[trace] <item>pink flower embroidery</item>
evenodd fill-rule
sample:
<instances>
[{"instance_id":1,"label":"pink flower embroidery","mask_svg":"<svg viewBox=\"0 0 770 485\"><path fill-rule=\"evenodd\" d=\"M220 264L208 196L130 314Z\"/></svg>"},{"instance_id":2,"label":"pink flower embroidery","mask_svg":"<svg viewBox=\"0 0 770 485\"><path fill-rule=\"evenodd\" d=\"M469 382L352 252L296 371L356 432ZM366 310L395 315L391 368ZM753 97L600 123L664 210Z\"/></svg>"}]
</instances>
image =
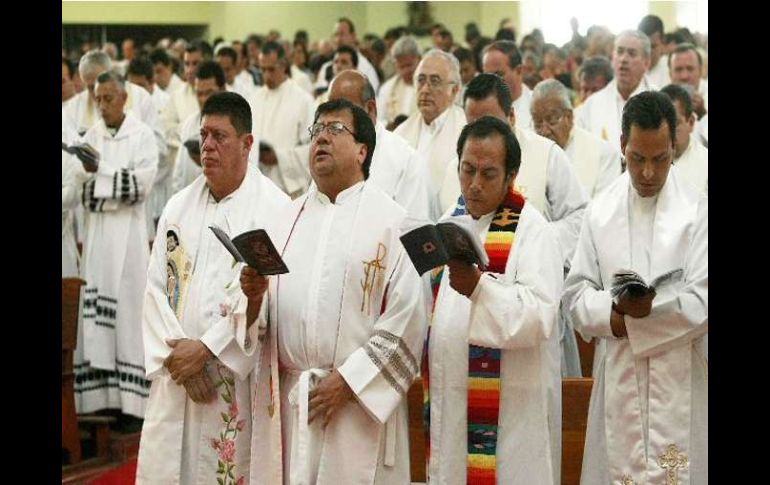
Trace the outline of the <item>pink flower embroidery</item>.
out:
<instances>
[{"instance_id":1,"label":"pink flower embroidery","mask_svg":"<svg viewBox=\"0 0 770 485\"><path fill-rule=\"evenodd\" d=\"M216 439L212 438L210 440L210 446L215 450L219 450L220 446L220 442Z\"/></svg>"},{"instance_id":2,"label":"pink flower embroidery","mask_svg":"<svg viewBox=\"0 0 770 485\"><path fill-rule=\"evenodd\" d=\"M242 476L236 481L235 485L244 485L244 477Z\"/></svg>"},{"instance_id":3,"label":"pink flower embroidery","mask_svg":"<svg viewBox=\"0 0 770 485\"><path fill-rule=\"evenodd\" d=\"M234 399L233 401L229 407L229 414L231 418L236 418L238 415L239 410L237 404L237 403Z\"/></svg>"},{"instance_id":4,"label":"pink flower embroidery","mask_svg":"<svg viewBox=\"0 0 770 485\"><path fill-rule=\"evenodd\" d=\"M219 456L221 460L227 463L232 463L234 458L235 450L235 443L232 439L223 441L219 450Z\"/></svg>"},{"instance_id":5,"label":"pink flower embroidery","mask_svg":"<svg viewBox=\"0 0 770 485\"><path fill-rule=\"evenodd\" d=\"M245 420L239 420L236 425L236 429L239 431L241 431L244 429L245 425Z\"/></svg>"},{"instance_id":6,"label":"pink flower embroidery","mask_svg":"<svg viewBox=\"0 0 770 485\"><path fill-rule=\"evenodd\" d=\"M225 303L221 303L219 304L220 316L224 317L228 315L230 313L231 309L231 305Z\"/></svg>"}]
</instances>

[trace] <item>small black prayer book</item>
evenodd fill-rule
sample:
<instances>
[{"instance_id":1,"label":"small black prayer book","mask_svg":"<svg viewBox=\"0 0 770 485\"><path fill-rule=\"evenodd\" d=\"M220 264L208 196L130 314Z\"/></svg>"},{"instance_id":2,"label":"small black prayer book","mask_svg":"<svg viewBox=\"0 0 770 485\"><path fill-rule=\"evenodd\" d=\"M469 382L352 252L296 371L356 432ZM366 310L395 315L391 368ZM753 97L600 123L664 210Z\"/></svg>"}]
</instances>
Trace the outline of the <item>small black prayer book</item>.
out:
<instances>
[{"instance_id":1,"label":"small black prayer book","mask_svg":"<svg viewBox=\"0 0 770 485\"><path fill-rule=\"evenodd\" d=\"M488 264L488 257L470 228L457 218L451 218L437 224L426 224L405 233L400 238L405 249L420 276L426 272L436 267L445 265L450 259L456 259L471 264L476 264L483 268Z\"/></svg>"},{"instance_id":2,"label":"small black prayer book","mask_svg":"<svg viewBox=\"0 0 770 485\"><path fill-rule=\"evenodd\" d=\"M242 262L255 269L262 275L272 275L288 273L289 271L266 231L262 229L252 230L239 235L232 239L220 228L215 225L208 226L219 240L238 262Z\"/></svg>"}]
</instances>

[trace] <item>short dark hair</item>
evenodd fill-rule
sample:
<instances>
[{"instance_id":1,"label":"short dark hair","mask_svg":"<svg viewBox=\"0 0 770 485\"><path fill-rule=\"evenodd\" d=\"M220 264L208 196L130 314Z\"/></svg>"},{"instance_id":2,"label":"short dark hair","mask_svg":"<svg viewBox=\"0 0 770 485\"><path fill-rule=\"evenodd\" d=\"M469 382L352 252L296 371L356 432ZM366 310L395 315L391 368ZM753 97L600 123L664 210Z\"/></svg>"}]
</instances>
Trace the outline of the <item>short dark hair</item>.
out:
<instances>
[{"instance_id":1,"label":"short dark hair","mask_svg":"<svg viewBox=\"0 0 770 485\"><path fill-rule=\"evenodd\" d=\"M476 65L473 55L471 51L463 47L459 47L452 53L458 60L459 63L467 62L471 62Z\"/></svg>"},{"instance_id":2,"label":"short dark hair","mask_svg":"<svg viewBox=\"0 0 770 485\"><path fill-rule=\"evenodd\" d=\"M674 102L679 101L684 109L685 115L688 119L692 115L693 111L692 99L686 88L676 84L669 84L659 91L665 94Z\"/></svg>"},{"instance_id":3,"label":"short dark hair","mask_svg":"<svg viewBox=\"0 0 770 485\"><path fill-rule=\"evenodd\" d=\"M165 66L168 66L172 64L171 58L168 54L165 49L161 48L156 48L149 54L149 58L153 65L153 66L159 63Z\"/></svg>"},{"instance_id":4,"label":"short dark hair","mask_svg":"<svg viewBox=\"0 0 770 485\"><path fill-rule=\"evenodd\" d=\"M250 34L246 39L244 43L244 44L248 45L249 43L253 43L259 48L261 48L262 44L263 44L264 40L263 36L256 34Z\"/></svg>"},{"instance_id":5,"label":"short dark hair","mask_svg":"<svg viewBox=\"0 0 770 485\"><path fill-rule=\"evenodd\" d=\"M699 67L703 67L702 57L695 45L687 42L683 42L678 44L673 50L670 54L668 58L668 66L670 69L672 60L675 54L680 54L689 51L694 51L698 60Z\"/></svg>"},{"instance_id":6,"label":"short dark hair","mask_svg":"<svg viewBox=\"0 0 770 485\"><path fill-rule=\"evenodd\" d=\"M342 18L338 18L337 23L346 23L348 26L351 34L355 33L355 28L353 23L349 18L345 17L340 17Z\"/></svg>"},{"instance_id":7,"label":"short dark hair","mask_svg":"<svg viewBox=\"0 0 770 485\"><path fill-rule=\"evenodd\" d=\"M191 53L192 52L200 52L205 59L211 59L213 52L211 45L207 42L202 40L194 40L187 45L185 52Z\"/></svg>"},{"instance_id":8,"label":"short dark hair","mask_svg":"<svg viewBox=\"0 0 770 485\"><path fill-rule=\"evenodd\" d=\"M75 65L69 59L64 56L62 56L62 65L67 67L68 72L68 76L71 80L73 78L75 71Z\"/></svg>"},{"instance_id":9,"label":"short dark hair","mask_svg":"<svg viewBox=\"0 0 770 485\"><path fill-rule=\"evenodd\" d=\"M108 70L103 72L98 75L95 82L98 84L102 84L110 82L114 82L124 91L126 91L125 80L117 73L113 71Z\"/></svg>"},{"instance_id":10,"label":"short dark hair","mask_svg":"<svg viewBox=\"0 0 770 485\"><path fill-rule=\"evenodd\" d=\"M133 59L129 64L127 69L126 76L131 75L144 76L148 81L152 82L154 77L153 64L145 57L141 56Z\"/></svg>"},{"instance_id":11,"label":"short dark hair","mask_svg":"<svg viewBox=\"0 0 770 485\"><path fill-rule=\"evenodd\" d=\"M359 59L358 58L358 54L356 50L352 47L343 45L338 47L335 51L335 55L339 53L346 53L350 54L352 60L353 66L357 68Z\"/></svg>"},{"instance_id":12,"label":"short dark hair","mask_svg":"<svg viewBox=\"0 0 770 485\"><path fill-rule=\"evenodd\" d=\"M280 43L273 41L269 41L264 44L261 48L261 53L265 55L269 55L270 53L275 52L278 60L285 59L286 55L285 56L285 51L283 47Z\"/></svg>"},{"instance_id":13,"label":"short dark hair","mask_svg":"<svg viewBox=\"0 0 770 485\"><path fill-rule=\"evenodd\" d=\"M196 79L201 79L201 80L214 78L218 87L220 88L224 88L226 83L223 69L216 61L204 61L199 66L196 73Z\"/></svg>"},{"instance_id":14,"label":"short dark hair","mask_svg":"<svg viewBox=\"0 0 770 485\"><path fill-rule=\"evenodd\" d=\"M249 103L240 95L233 92L221 92L212 95L207 99L201 111L201 117L208 115L226 115L235 129L238 135L250 134L252 130L252 115Z\"/></svg>"},{"instance_id":15,"label":"short dark hair","mask_svg":"<svg viewBox=\"0 0 770 485\"><path fill-rule=\"evenodd\" d=\"M176 233L172 230L168 230L166 234L167 239L168 238L173 237L177 244L179 244L179 239Z\"/></svg>"},{"instance_id":16,"label":"short dark hair","mask_svg":"<svg viewBox=\"0 0 770 485\"><path fill-rule=\"evenodd\" d=\"M216 56L222 56L229 57L232 61L233 64L236 64L237 62L238 55L234 48L227 46L218 49Z\"/></svg>"},{"instance_id":17,"label":"short dark hair","mask_svg":"<svg viewBox=\"0 0 770 485\"><path fill-rule=\"evenodd\" d=\"M481 139L485 139L497 134L502 135L504 145L506 150L505 157L505 163L506 177L511 175L514 171L518 171L521 161L521 149L519 143L509 125L496 117L488 116L484 116L473 122L466 125L463 129L458 139L457 146L457 152L458 160L462 161L462 154L466 142L468 138Z\"/></svg>"},{"instance_id":18,"label":"short dark hair","mask_svg":"<svg viewBox=\"0 0 770 485\"><path fill-rule=\"evenodd\" d=\"M314 125L322 114L344 111L348 111L352 114L354 123L354 139L359 143L364 143L367 147L367 154L362 166L362 171L366 180L369 176L369 170L376 144L376 133L374 125L367 113L362 109L354 104L344 99L336 99L338 100L328 101L318 106L315 113L314 120Z\"/></svg>"},{"instance_id":19,"label":"short dark hair","mask_svg":"<svg viewBox=\"0 0 770 485\"><path fill-rule=\"evenodd\" d=\"M661 18L655 15L647 15L643 17L638 26L638 30L644 33L649 37L658 32L661 36L661 38L664 34L664 26L663 22Z\"/></svg>"},{"instance_id":20,"label":"short dark hair","mask_svg":"<svg viewBox=\"0 0 770 485\"><path fill-rule=\"evenodd\" d=\"M451 41L453 41L453 36L450 30L443 26L439 29L439 34L443 39L447 39L447 38Z\"/></svg>"},{"instance_id":21,"label":"short dark hair","mask_svg":"<svg viewBox=\"0 0 770 485\"><path fill-rule=\"evenodd\" d=\"M646 91L631 97L623 108L622 121L622 138L628 141L632 125L637 125L640 129L647 130L659 129L663 122L667 122L671 139L672 146L676 140L676 113L675 108L670 98L665 94L653 91Z\"/></svg>"},{"instance_id":22,"label":"short dark hair","mask_svg":"<svg viewBox=\"0 0 770 485\"><path fill-rule=\"evenodd\" d=\"M510 89L504 79L497 74L489 73L481 73L476 76L468 83L463 96L463 106L469 98L475 100L480 101L492 96L496 97L495 98L507 117L511 113L512 97Z\"/></svg>"},{"instance_id":23,"label":"short dark hair","mask_svg":"<svg viewBox=\"0 0 770 485\"><path fill-rule=\"evenodd\" d=\"M497 32L495 36L495 40L506 40L510 41L515 42L515 33L508 28L500 28Z\"/></svg>"},{"instance_id":24,"label":"short dark hair","mask_svg":"<svg viewBox=\"0 0 770 485\"><path fill-rule=\"evenodd\" d=\"M614 75L611 63L607 57L601 56L593 56L584 60L579 69L578 76L582 76L586 79L590 80L601 76L605 78L608 83L612 80Z\"/></svg>"},{"instance_id":25,"label":"short dark hair","mask_svg":"<svg viewBox=\"0 0 770 485\"><path fill-rule=\"evenodd\" d=\"M519 50L514 42L507 40L496 40L484 48L484 54L490 50L496 50L501 52L507 56L510 69L517 68L522 62L522 58Z\"/></svg>"}]
</instances>

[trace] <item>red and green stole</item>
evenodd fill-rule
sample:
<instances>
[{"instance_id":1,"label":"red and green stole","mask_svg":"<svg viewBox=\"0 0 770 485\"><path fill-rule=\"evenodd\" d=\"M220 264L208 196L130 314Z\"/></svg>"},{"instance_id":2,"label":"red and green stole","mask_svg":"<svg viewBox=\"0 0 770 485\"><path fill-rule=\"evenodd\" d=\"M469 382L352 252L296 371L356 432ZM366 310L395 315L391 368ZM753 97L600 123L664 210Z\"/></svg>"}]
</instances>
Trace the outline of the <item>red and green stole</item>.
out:
<instances>
[{"instance_id":1,"label":"red and green stole","mask_svg":"<svg viewBox=\"0 0 770 485\"><path fill-rule=\"evenodd\" d=\"M467 484L472 485L496 484L496 463L497 433L500 398L500 372L501 350L469 344L467 431ZM504 275L507 262L515 237L515 233L525 200L521 194L510 188L503 203L499 206L489 228L484 246L489 259L489 264L485 271ZM426 459L429 463L431 451L430 434L430 383L428 353L428 345L430 337L430 324L424 348L422 363L422 377L424 396L424 405L423 414L425 423L426 443ZM434 301L434 311L444 268L433 273L431 279ZM452 215L465 215L466 211L462 195Z\"/></svg>"}]
</instances>

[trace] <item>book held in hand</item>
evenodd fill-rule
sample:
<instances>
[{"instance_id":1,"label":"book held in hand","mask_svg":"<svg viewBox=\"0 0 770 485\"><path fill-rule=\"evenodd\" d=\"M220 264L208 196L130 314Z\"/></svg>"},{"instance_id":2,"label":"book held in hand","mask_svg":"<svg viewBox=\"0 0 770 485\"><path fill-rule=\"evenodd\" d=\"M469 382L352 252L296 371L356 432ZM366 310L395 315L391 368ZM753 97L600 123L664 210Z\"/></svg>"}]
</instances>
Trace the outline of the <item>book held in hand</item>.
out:
<instances>
[{"instance_id":1,"label":"book held in hand","mask_svg":"<svg viewBox=\"0 0 770 485\"><path fill-rule=\"evenodd\" d=\"M62 150L76 156L83 164L86 169L94 172L98 167L100 155L89 143L78 143L68 146L66 143L62 142Z\"/></svg>"},{"instance_id":2,"label":"book held in hand","mask_svg":"<svg viewBox=\"0 0 770 485\"><path fill-rule=\"evenodd\" d=\"M613 275L613 284L610 291L613 298L615 298L627 290L631 297L640 297L652 292L665 285L680 281L683 275L683 269L677 269L668 272L656 278L649 284L637 273L631 270L620 270Z\"/></svg>"},{"instance_id":3,"label":"book held in hand","mask_svg":"<svg viewBox=\"0 0 770 485\"><path fill-rule=\"evenodd\" d=\"M489 261L487 255L473 231L470 216L454 216L434 225L427 223L406 232L400 238L406 251L418 272L421 276L426 272L436 267L445 265L451 258L471 264L477 264L482 270L487 266Z\"/></svg>"},{"instance_id":4,"label":"book held in hand","mask_svg":"<svg viewBox=\"0 0 770 485\"><path fill-rule=\"evenodd\" d=\"M208 226L219 240L232 255L236 261L244 263L255 269L262 275L272 275L288 273L288 269L267 233L264 229L252 230L239 235L232 239L220 228L215 225Z\"/></svg>"}]
</instances>

